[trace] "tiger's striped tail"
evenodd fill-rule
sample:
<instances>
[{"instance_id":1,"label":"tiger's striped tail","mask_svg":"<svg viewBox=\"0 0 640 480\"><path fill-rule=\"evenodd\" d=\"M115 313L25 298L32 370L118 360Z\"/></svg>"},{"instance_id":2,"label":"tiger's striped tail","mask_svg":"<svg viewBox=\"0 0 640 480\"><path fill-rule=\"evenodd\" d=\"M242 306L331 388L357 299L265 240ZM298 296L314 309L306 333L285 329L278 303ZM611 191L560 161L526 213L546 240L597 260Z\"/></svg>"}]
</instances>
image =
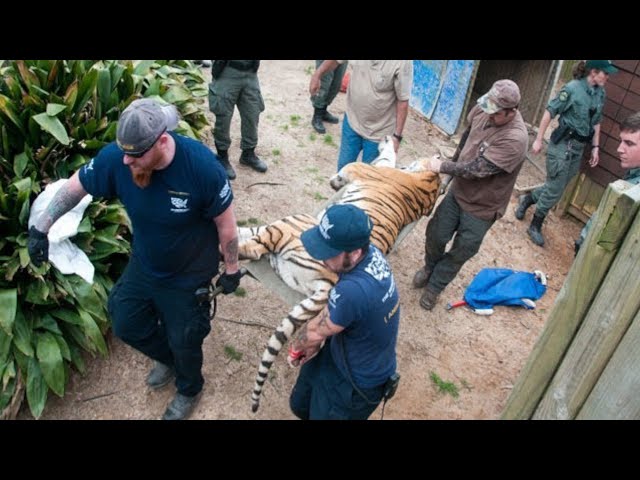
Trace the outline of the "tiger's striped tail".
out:
<instances>
[{"instance_id":1,"label":"tiger's striped tail","mask_svg":"<svg viewBox=\"0 0 640 480\"><path fill-rule=\"evenodd\" d=\"M326 289L322 289L317 291L310 297L297 304L293 308L271 336L261 359L251 397L252 403L251 410L255 413L259 407L262 390L270 369L277 356L284 346L291 338L294 333L304 324L319 314L328 302L328 294L332 285L328 285Z\"/></svg>"}]
</instances>

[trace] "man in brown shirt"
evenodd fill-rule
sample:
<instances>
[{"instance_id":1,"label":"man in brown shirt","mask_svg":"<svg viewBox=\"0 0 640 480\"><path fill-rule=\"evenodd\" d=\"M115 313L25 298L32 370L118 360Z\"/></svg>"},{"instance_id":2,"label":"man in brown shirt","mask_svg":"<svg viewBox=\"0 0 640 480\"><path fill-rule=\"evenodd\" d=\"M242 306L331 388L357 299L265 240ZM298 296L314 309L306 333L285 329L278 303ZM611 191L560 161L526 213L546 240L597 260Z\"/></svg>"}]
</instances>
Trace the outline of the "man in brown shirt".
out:
<instances>
[{"instance_id":1,"label":"man in brown shirt","mask_svg":"<svg viewBox=\"0 0 640 480\"><path fill-rule=\"evenodd\" d=\"M528 146L528 136L526 127L519 111L520 93L517 84L505 78L494 83L490 91L481 97L466 117L469 125L463 134L456 153L451 161L430 160L430 170L450 175L454 178L452 187L440 204L426 228L425 265L414 276L413 287L425 289L420 301L421 307L430 310L434 307L441 292L455 277L465 262L477 253L486 233L496 220L503 216L518 174L523 163ZM445 247L455 233L455 239L449 251L445 253Z\"/></svg>"}]
</instances>

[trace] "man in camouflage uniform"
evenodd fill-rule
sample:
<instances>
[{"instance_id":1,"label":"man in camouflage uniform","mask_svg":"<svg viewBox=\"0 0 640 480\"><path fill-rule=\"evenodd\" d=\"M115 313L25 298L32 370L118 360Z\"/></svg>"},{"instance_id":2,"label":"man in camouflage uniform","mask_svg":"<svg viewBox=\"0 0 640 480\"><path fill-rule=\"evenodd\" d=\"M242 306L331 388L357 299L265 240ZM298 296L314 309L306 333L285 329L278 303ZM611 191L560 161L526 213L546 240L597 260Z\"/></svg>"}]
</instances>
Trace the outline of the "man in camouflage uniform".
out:
<instances>
[{"instance_id":1,"label":"man in camouflage uniform","mask_svg":"<svg viewBox=\"0 0 640 480\"><path fill-rule=\"evenodd\" d=\"M231 120L236 105L241 118L241 145L242 152L239 162L250 167L259 172L267 172L267 164L255 155L255 151L258 141L258 125L260 113L266 108L261 94L257 71L259 67L260 60L215 60L212 68L212 81L209 85L209 107L216 117L213 134L218 156L227 174L228 178L232 180L236 178L236 174L229 161L228 150L231 144L230 131Z\"/></svg>"},{"instance_id":2,"label":"man in camouflage uniform","mask_svg":"<svg viewBox=\"0 0 640 480\"><path fill-rule=\"evenodd\" d=\"M550 209L558 203L567 185L578 172L583 154L586 145L591 145L591 155L589 163L594 168L599 162L600 123L605 99L604 85L610 73L618 72L609 60L589 60L573 73L576 78L564 86L556 97L550 101L540 123L537 136L532 146L532 152L537 154L541 150L543 136L552 118L559 114L559 126L552 134L547 150L546 166L547 176L545 184L531 192L520 196L515 214L517 219L522 220L526 211L531 205L536 204L536 210L528 230L529 237L536 245L543 246L544 240L541 230L542 225Z\"/></svg>"}]
</instances>

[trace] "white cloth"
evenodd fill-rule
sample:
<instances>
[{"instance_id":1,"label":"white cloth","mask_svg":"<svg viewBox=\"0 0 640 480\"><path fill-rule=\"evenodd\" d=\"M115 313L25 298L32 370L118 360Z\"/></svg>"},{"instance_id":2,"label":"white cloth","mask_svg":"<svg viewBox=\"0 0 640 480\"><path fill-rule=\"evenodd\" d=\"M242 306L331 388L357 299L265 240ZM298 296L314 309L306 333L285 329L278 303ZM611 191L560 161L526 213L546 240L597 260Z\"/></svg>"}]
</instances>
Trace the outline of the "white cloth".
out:
<instances>
[{"instance_id":1,"label":"white cloth","mask_svg":"<svg viewBox=\"0 0 640 480\"><path fill-rule=\"evenodd\" d=\"M48 233L49 247L49 260L62 274L70 274L75 273L89 283L93 283L94 267L84 252L68 239L76 235L85 210L92 200L92 196L87 194L73 209L62 216L54 223ZM29 229L34 223L45 210L57 192L68 179L61 179L48 185L45 189L34 201L31 207L28 223Z\"/></svg>"}]
</instances>

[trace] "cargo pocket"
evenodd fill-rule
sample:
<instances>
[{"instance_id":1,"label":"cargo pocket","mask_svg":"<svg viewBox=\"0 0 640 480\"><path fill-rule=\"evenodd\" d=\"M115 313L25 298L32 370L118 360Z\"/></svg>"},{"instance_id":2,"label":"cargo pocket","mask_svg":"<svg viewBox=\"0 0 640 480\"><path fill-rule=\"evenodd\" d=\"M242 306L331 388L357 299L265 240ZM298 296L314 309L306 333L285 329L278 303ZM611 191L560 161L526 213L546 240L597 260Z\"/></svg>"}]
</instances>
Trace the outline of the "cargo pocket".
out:
<instances>
[{"instance_id":1,"label":"cargo pocket","mask_svg":"<svg viewBox=\"0 0 640 480\"><path fill-rule=\"evenodd\" d=\"M234 105L228 95L220 91L219 85L220 81L216 81L209 84L209 108L216 116L228 114L229 112L233 111Z\"/></svg>"},{"instance_id":2,"label":"cargo pocket","mask_svg":"<svg viewBox=\"0 0 640 480\"><path fill-rule=\"evenodd\" d=\"M201 304L196 306L195 313L190 321L185 328L185 338L189 345L193 345L200 346L206 336L210 333L211 329L210 317L209 313L210 309L210 302L204 302Z\"/></svg>"}]
</instances>

